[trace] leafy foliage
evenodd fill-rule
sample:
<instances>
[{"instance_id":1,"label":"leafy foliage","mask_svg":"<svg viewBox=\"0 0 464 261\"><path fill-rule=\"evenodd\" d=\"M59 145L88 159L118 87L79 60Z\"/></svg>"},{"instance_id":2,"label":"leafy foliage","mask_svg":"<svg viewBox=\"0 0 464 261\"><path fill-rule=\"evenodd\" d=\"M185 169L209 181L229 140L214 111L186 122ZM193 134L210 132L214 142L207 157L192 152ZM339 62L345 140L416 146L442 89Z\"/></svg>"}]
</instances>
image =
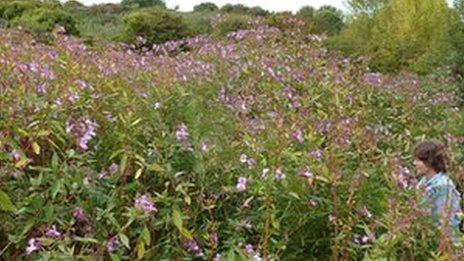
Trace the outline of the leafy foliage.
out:
<instances>
[{"instance_id":1,"label":"leafy foliage","mask_svg":"<svg viewBox=\"0 0 464 261\"><path fill-rule=\"evenodd\" d=\"M376 3L375 13L369 12L361 12L340 35L335 41L339 49L348 51L357 54L361 53L370 57L371 61L371 66L374 70L390 72L397 72L403 69L412 71L422 74L430 73L433 68L446 64L454 51L451 42L452 37L450 17L453 17L444 0L423 1L419 2L407 0L391 0L384 4ZM371 1L355 1L366 4L371 10Z\"/></svg>"},{"instance_id":2,"label":"leafy foliage","mask_svg":"<svg viewBox=\"0 0 464 261\"><path fill-rule=\"evenodd\" d=\"M50 32L58 25L64 27L67 33L75 35L78 35L79 33L76 27L76 22L72 15L64 11L60 10L56 10L45 8L39 8L32 10L25 13L19 19L15 21L15 24L22 25L27 29L33 32L37 33L46 32Z\"/></svg>"},{"instance_id":3,"label":"leafy foliage","mask_svg":"<svg viewBox=\"0 0 464 261\"><path fill-rule=\"evenodd\" d=\"M166 9L166 6L163 0L122 0L121 2L121 6L128 9L147 8L153 7Z\"/></svg>"},{"instance_id":4,"label":"leafy foliage","mask_svg":"<svg viewBox=\"0 0 464 261\"><path fill-rule=\"evenodd\" d=\"M303 8L296 16L287 12L268 14L265 10L230 4L218 11L180 13L150 6L161 1L148 1L149 6L109 4L87 7L72 2L64 8L73 16L82 39L54 31L49 45L39 44L22 30L0 29L0 240L0 256L10 259L93 260L169 260L173 259L238 260L338 260L462 260L462 253L454 251L444 232L435 229L420 204L420 193L415 188L419 177L412 170L411 147L425 138L435 138L445 143L452 157L450 176L464 188L463 169L464 120L456 78L462 77L463 25L458 8L451 10L439 1L352 1L357 11L347 18L333 7ZM5 21L49 30L55 25L69 20L55 17L69 17L56 0L33 3L35 8L14 8ZM129 44L107 43L119 34ZM412 70L425 74L420 76L403 70ZM9 2L0 6L2 16ZM327 45L350 55L327 49ZM377 70L402 73L383 74Z\"/></svg>"},{"instance_id":5,"label":"leafy foliage","mask_svg":"<svg viewBox=\"0 0 464 261\"><path fill-rule=\"evenodd\" d=\"M450 175L460 182L464 120L454 95L456 88L440 75L426 79L409 74L391 76L369 72L365 60L348 58L326 51L323 37L309 34L296 28L283 32L261 21L253 21L251 28L228 34L227 40L201 36L158 44L151 50L134 52L125 45L111 45L101 50L88 50L78 38L57 34L52 45L32 45L29 35L13 30L3 30L0 34L0 59L2 103L0 110L0 190L15 198L16 212L1 212L0 247L5 257L65 259L173 259L216 258L305 260L313 258L378 259L428 259L441 254L455 255L450 251L439 251L437 245L445 238L438 236L419 206L413 184L418 179L411 172L410 148L425 136L439 139L447 143L454 158ZM180 47L186 50L176 56L169 51Z\"/></svg>"},{"instance_id":6,"label":"leafy foliage","mask_svg":"<svg viewBox=\"0 0 464 261\"><path fill-rule=\"evenodd\" d=\"M131 13L124 17L125 31L123 37L124 40L131 42L135 42L138 36L142 37L147 40L147 44L161 43L170 40L174 40L183 38L189 35L188 27L180 16L164 11L155 9L154 10L144 11L138 11Z\"/></svg>"},{"instance_id":7,"label":"leafy foliage","mask_svg":"<svg viewBox=\"0 0 464 261\"><path fill-rule=\"evenodd\" d=\"M218 11L219 9L217 5L213 3L209 2L205 2L207 3L202 3L198 5L194 6L193 10L195 11L193 12L211 12Z\"/></svg>"}]
</instances>

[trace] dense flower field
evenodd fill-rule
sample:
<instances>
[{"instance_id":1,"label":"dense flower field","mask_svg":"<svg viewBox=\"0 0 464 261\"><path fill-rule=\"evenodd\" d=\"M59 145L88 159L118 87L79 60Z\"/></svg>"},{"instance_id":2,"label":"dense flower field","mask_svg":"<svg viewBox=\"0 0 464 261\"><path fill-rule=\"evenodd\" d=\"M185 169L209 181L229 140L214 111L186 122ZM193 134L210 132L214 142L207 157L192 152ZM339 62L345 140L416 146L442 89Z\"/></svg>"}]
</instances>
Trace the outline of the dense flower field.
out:
<instances>
[{"instance_id":1,"label":"dense flower field","mask_svg":"<svg viewBox=\"0 0 464 261\"><path fill-rule=\"evenodd\" d=\"M457 163L463 161L464 115L454 99L454 86L439 74L423 79L405 73L393 77L370 72L364 59L349 59L327 51L320 36L303 34L297 30L284 32L257 24L255 29L230 33L227 40L219 41L201 36L155 46L152 50L140 51L129 46L115 45L99 50L88 48L77 39L56 33L53 46L36 43L22 31L14 30L0 31L0 255L7 259L24 258L103 260L140 259L151 260L269 260L384 259L401 260L413 257L419 260L439 255L447 257L453 253L427 221L417 206L414 185L417 179L411 165L411 147L422 138L436 138L449 145L454 165L450 174L456 179L463 171Z\"/></svg>"}]
</instances>

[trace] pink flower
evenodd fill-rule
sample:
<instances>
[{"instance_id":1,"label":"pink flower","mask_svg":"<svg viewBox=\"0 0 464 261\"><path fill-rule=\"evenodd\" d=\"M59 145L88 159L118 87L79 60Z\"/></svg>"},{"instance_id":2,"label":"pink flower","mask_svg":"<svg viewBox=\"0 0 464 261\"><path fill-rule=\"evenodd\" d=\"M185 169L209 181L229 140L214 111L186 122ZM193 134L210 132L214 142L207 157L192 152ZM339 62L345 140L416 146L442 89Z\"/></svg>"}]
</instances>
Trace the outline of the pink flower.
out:
<instances>
[{"instance_id":1,"label":"pink flower","mask_svg":"<svg viewBox=\"0 0 464 261\"><path fill-rule=\"evenodd\" d=\"M332 214L330 214L329 217L328 216L330 222L335 222L336 220L336 216Z\"/></svg>"},{"instance_id":2,"label":"pink flower","mask_svg":"<svg viewBox=\"0 0 464 261\"><path fill-rule=\"evenodd\" d=\"M370 239L367 235L361 236L357 234L355 234L354 233L353 238L354 243L359 244L366 244L368 243Z\"/></svg>"},{"instance_id":3,"label":"pink flower","mask_svg":"<svg viewBox=\"0 0 464 261\"><path fill-rule=\"evenodd\" d=\"M28 241L28 246L26 248L26 252L28 255L32 253L32 252L39 251L42 249L42 246L39 240L35 238L33 238Z\"/></svg>"},{"instance_id":4,"label":"pink flower","mask_svg":"<svg viewBox=\"0 0 464 261\"><path fill-rule=\"evenodd\" d=\"M362 217L366 217L364 218L370 219L372 218L372 214L366 206L361 207L363 208L358 209L358 214Z\"/></svg>"},{"instance_id":5,"label":"pink flower","mask_svg":"<svg viewBox=\"0 0 464 261\"><path fill-rule=\"evenodd\" d=\"M59 238L63 235L58 231L57 230L55 225L53 225L47 229L45 233L45 236L51 238Z\"/></svg>"},{"instance_id":6,"label":"pink flower","mask_svg":"<svg viewBox=\"0 0 464 261\"><path fill-rule=\"evenodd\" d=\"M318 201L314 199L311 199L309 202L310 207L315 208L319 205Z\"/></svg>"},{"instance_id":7,"label":"pink flower","mask_svg":"<svg viewBox=\"0 0 464 261\"><path fill-rule=\"evenodd\" d=\"M240 157L240 162L242 163L246 163L248 158L249 157L245 154L241 154Z\"/></svg>"},{"instance_id":8,"label":"pink flower","mask_svg":"<svg viewBox=\"0 0 464 261\"><path fill-rule=\"evenodd\" d=\"M177 128L175 133L176 137L176 138L181 144L181 150L185 152L192 152L193 150L192 146L190 144L188 139L189 137L189 135L187 127L184 123L181 123Z\"/></svg>"},{"instance_id":9,"label":"pink flower","mask_svg":"<svg viewBox=\"0 0 464 261\"><path fill-rule=\"evenodd\" d=\"M236 183L236 188L241 192L245 191L247 187L248 179L244 177L240 177L238 180L237 185Z\"/></svg>"},{"instance_id":10,"label":"pink flower","mask_svg":"<svg viewBox=\"0 0 464 261\"><path fill-rule=\"evenodd\" d=\"M201 143L200 148L201 151L206 153L210 150L211 146L209 141L205 141Z\"/></svg>"},{"instance_id":11,"label":"pink flower","mask_svg":"<svg viewBox=\"0 0 464 261\"><path fill-rule=\"evenodd\" d=\"M66 132L73 135L77 140L77 144L80 149L84 150L88 150L88 143L92 138L96 136L96 129L99 127L98 124L85 117L82 117L76 120L69 118L66 123Z\"/></svg>"},{"instance_id":12,"label":"pink flower","mask_svg":"<svg viewBox=\"0 0 464 261\"><path fill-rule=\"evenodd\" d=\"M252 245L251 244L247 244L245 247L246 251L247 254L252 255L255 253L255 252Z\"/></svg>"},{"instance_id":13,"label":"pink flower","mask_svg":"<svg viewBox=\"0 0 464 261\"><path fill-rule=\"evenodd\" d=\"M100 179L104 178L107 174L107 172L103 170L98 174L98 179Z\"/></svg>"},{"instance_id":14,"label":"pink flower","mask_svg":"<svg viewBox=\"0 0 464 261\"><path fill-rule=\"evenodd\" d=\"M113 252L118 247L120 243L118 237L116 236L111 237L108 241L106 246L109 252Z\"/></svg>"},{"instance_id":15,"label":"pink flower","mask_svg":"<svg viewBox=\"0 0 464 261\"><path fill-rule=\"evenodd\" d=\"M192 239L193 240L190 240L184 241L183 246L187 251L192 253L196 255L196 257L203 257L204 255L203 251L202 250L196 241Z\"/></svg>"},{"instance_id":16,"label":"pink flower","mask_svg":"<svg viewBox=\"0 0 464 261\"><path fill-rule=\"evenodd\" d=\"M275 178L278 180L282 180L286 178L285 172L284 174L281 168L282 167L280 167L276 170L275 174Z\"/></svg>"},{"instance_id":17,"label":"pink flower","mask_svg":"<svg viewBox=\"0 0 464 261\"><path fill-rule=\"evenodd\" d=\"M84 212L82 208L80 207L75 207L75 208L73 212L73 217L78 221L83 222L87 220L87 217Z\"/></svg>"},{"instance_id":18,"label":"pink flower","mask_svg":"<svg viewBox=\"0 0 464 261\"><path fill-rule=\"evenodd\" d=\"M243 219L245 220L240 221L240 223L238 224L241 228L246 229L248 230L252 228L252 226L249 220L247 219Z\"/></svg>"},{"instance_id":19,"label":"pink flower","mask_svg":"<svg viewBox=\"0 0 464 261\"><path fill-rule=\"evenodd\" d=\"M76 82L75 82L78 87L82 90L88 89L92 89L92 88L88 83L84 81L79 79L80 80L76 80Z\"/></svg>"},{"instance_id":20,"label":"pink flower","mask_svg":"<svg viewBox=\"0 0 464 261\"><path fill-rule=\"evenodd\" d=\"M322 150L317 149L312 151L311 152L310 150L309 155L312 157L317 160L319 160L323 157L323 153Z\"/></svg>"},{"instance_id":21,"label":"pink flower","mask_svg":"<svg viewBox=\"0 0 464 261\"><path fill-rule=\"evenodd\" d=\"M44 81L44 83L39 83L41 84L37 85L36 89L38 93L43 94L45 94L47 90L47 85Z\"/></svg>"},{"instance_id":22,"label":"pink flower","mask_svg":"<svg viewBox=\"0 0 464 261\"><path fill-rule=\"evenodd\" d=\"M216 245L218 244L218 234L215 232L214 232L210 234L210 239L213 244Z\"/></svg>"},{"instance_id":23,"label":"pink flower","mask_svg":"<svg viewBox=\"0 0 464 261\"><path fill-rule=\"evenodd\" d=\"M249 169L253 169L256 165L256 160L255 160L252 158L248 158L247 161L246 160Z\"/></svg>"},{"instance_id":24,"label":"pink flower","mask_svg":"<svg viewBox=\"0 0 464 261\"><path fill-rule=\"evenodd\" d=\"M261 172L260 177L264 178L269 172L271 170L269 168L265 168L262 170L262 174Z\"/></svg>"},{"instance_id":25,"label":"pink flower","mask_svg":"<svg viewBox=\"0 0 464 261\"><path fill-rule=\"evenodd\" d=\"M313 176L313 173L306 169L303 170L298 173L299 178L300 177L307 178L313 178L314 174Z\"/></svg>"},{"instance_id":26,"label":"pink flower","mask_svg":"<svg viewBox=\"0 0 464 261\"><path fill-rule=\"evenodd\" d=\"M188 140L189 134L187 128L187 126L183 123L181 123L177 128L175 135L176 135L176 139L181 142L189 141Z\"/></svg>"},{"instance_id":27,"label":"pink flower","mask_svg":"<svg viewBox=\"0 0 464 261\"><path fill-rule=\"evenodd\" d=\"M304 141L304 136L302 131L301 130L297 130L293 132L292 136L295 141L300 142L300 143Z\"/></svg>"},{"instance_id":28,"label":"pink flower","mask_svg":"<svg viewBox=\"0 0 464 261\"><path fill-rule=\"evenodd\" d=\"M80 97L77 93L70 93L68 97L68 100L73 103L77 101Z\"/></svg>"},{"instance_id":29,"label":"pink flower","mask_svg":"<svg viewBox=\"0 0 464 261\"><path fill-rule=\"evenodd\" d=\"M140 210L142 210L146 213L149 214L153 212L155 212L155 214L158 210L148 198L146 195L141 195L143 196L138 197L135 202L135 207Z\"/></svg>"},{"instance_id":30,"label":"pink flower","mask_svg":"<svg viewBox=\"0 0 464 261\"><path fill-rule=\"evenodd\" d=\"M16 162L18 162L21 158L20 154L15 150L13 150L12 155L13 160Z\"/></svg>"},{"instance_id":31,"label":"pink flower","mask_svg":"<svg viewBox=\"0 0 464 261\"><path fill-rule=\"evenodd\" d=\"M115 174L118 170L118 165L114 163L112 163L109 168L108 171L109 169L110 174Z\"/></svg>"}]
</instances>

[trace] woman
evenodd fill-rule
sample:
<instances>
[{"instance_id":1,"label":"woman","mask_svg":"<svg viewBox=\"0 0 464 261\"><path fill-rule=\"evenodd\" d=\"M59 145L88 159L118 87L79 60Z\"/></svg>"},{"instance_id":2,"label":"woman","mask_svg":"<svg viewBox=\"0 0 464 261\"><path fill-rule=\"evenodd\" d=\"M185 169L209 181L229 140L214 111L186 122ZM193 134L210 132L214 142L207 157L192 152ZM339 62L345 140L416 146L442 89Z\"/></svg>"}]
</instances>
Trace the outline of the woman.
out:
<instances>
[{"instance_id":1,"label":"woman","mask_svg":"<svg viewBox=\"0 0 464 261\"><path fill-rule=\"evenodd\" d=\"M438 142L429 140L420 143L415 147L413 152L414 162L417 172L421 177L418 186L424 193L423 204L430 213L433 223L439 228L452 233L454 243L458 240L460 222L462 213L460 205L461 195L457 190L455 184L447 174L447 170L449 159L444 146Z\"/></svg>"}]
</instances>

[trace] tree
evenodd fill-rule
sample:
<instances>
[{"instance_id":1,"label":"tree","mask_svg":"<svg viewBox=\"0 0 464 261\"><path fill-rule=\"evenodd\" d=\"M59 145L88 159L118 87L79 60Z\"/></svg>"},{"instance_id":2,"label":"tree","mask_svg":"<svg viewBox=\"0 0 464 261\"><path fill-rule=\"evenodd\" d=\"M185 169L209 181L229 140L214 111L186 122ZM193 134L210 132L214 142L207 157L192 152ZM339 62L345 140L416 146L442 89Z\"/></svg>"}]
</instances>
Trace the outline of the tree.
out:
<instances>
[{"instance_id":1,"label":"tree","mask_svg":"<svg viewBox=\"0 0 464 261\"><path fill-rule=\"evenodd\" d=\"M68 0L70 1L66 1L63 5L64 8L69 10L73 10L84 7L84 5L80 2L76 0Z\"/></svg>"},{"instance_id":2,"label":"tree","mask_svg":"<svg viewBox=\"0 0 464 261\"><path fill-rule=\"evenodd\" d=\"M248 13L249 15L256 16L260 16L264 17L269 15L270 14L269 11L266 10L258 6L254 6L256 7L249 8Z\"/></svg>"},{"instance_id":3,"label":"tree","mask_svg":"<svg viewBox=\"0 0 464 261\"><path fill-rule=\"evenodd\" d=\"M454 3L453 4L455 8L460 16L461 19L464 20L464 0L454 0Z\"/></svg>"},{"instance_id":4,"label":"tree","mask_svg":"<svg viewBox=\"0 0 464 261\"><path fill-rule=\"evenodd\" d=\"M164 1L162 0L122 0L121 4L124 8L131 9L141 8L152 7L158 7L164 9L166 9L166 6Z\"/></svg>"},{"instance_id":5,"label":"tree","mask_svg":"<svg viewBox=\"0 0 464 261\"><path fill-rule=\"evenodd\" d=\"M314 30L319 33L322 32L326 32L329 34L333 34L337 33L341 30L344 25L343 18L343 13L339 10L334 7L330 6L321 6L314 14L313 18L314 20L313 25L314 23Z\"/></svg>"},{"instance_id":6,"label":"tree","mask_svg":"<svg viewBox=\"0 0 464 261\"><path fill-rule=\"evenodd\" d=\"M388 0L350 0L347 2L352 12L355 16L357 16L361 14L367 14L368 16L372 16L380 9L388 3Z\"/></svg>"},{"instance_id":7,"label":"tree","mask_svg":"<svg viewBox=\"0 0 464 261\"><path fill-rule=\"evenodd\" d=\"M306 21L312 21L314 17L315 9L311 6L302 6L304 7L300 8L296 15L302 19Z\"/></svg>"},{"instance_id":8,"label":"tree","mask_svg":"<svg viewBox=\"0 0 464 261\"><path fill-rule=\"evenodd\" d=\"M205 2L198 5L194 6L194 12L211 12L218 11L219 9L217 5L213 3L209 2Z\"/></svg>"},{"instance_id":9,"label":"tree","mask_svg":"<svg viewBox=\"0 0 464 261\"><path fill-rule=\"evenodd\" d=\"M246 14L249 12L249 8L246 6L242 4L234 4L236 5L231 4L227 4L220 8L220 11L224 13L231 13Z\"/></svg>"},{"instance_id":10,"label":"tree","mask_svg":"<svg viewBox=\"0 0 464 261\"><path fill-rule=\"evenodd\" d=\"M378 12L375 18L374 25L372 30L371 49L371 57L375 68L388 71L397 71L402 68L407 68L419 73L425 74L434 67L440 65L450 56L452 48L450 41L450 34L451 28L450 19L451 13L444 0L431 0L427 1L405 0L390 0L388 4Z\"/></svg>"}]
</instances>

